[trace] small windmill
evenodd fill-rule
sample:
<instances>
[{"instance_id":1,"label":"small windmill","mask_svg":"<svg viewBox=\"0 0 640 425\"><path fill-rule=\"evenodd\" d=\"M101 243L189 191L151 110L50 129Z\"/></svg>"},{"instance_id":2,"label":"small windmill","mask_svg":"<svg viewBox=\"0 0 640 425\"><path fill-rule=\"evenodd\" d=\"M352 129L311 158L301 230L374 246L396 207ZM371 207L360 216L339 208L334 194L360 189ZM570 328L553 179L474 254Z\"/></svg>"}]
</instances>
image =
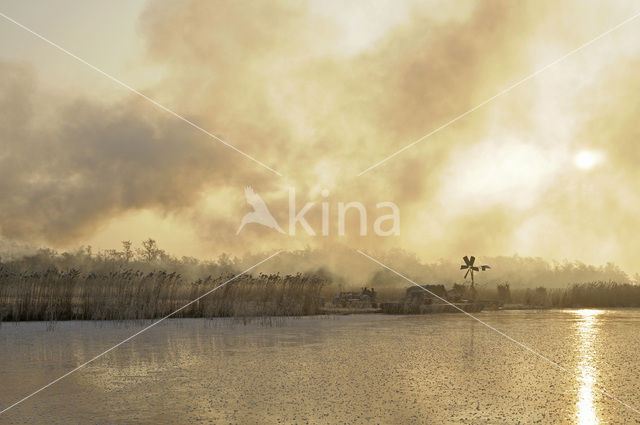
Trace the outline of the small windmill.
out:
<instances>
[{"instance_id":1,"label":"small windmill","mask_svg":"<svg viewBox=\"0 0 640 425\"><path fill-rule=\"evenodd\" d=\"M464 264L460 266L460 270L467 270L464 277L466 279L469 274L471 275L471 288L474 289L474 272L485 271L491 267L487 265L483 265L479 267L474 265L476 260L475 256L468 257L467 255L463 257Z\"/></svg>"}]
</instances>

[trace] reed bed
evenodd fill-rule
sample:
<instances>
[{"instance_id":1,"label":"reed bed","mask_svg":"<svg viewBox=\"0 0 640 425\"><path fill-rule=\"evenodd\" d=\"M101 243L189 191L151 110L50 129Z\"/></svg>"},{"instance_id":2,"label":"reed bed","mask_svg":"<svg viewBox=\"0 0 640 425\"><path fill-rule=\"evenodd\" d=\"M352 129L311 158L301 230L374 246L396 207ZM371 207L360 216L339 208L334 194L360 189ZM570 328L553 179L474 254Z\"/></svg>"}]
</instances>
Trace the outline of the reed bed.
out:
<instances>
[{"instance_id":1,"label":"reed bed","mask_svg":"<svg viewBox=\"0 0 640 425\"><path fill-rule=\"evenodd\" d=\"M621 283L613 281L595 281L571 284L564 288L548 288L541 286L534 288L511 288L508 283L500 284L492 288L487 286L477 286L475 295L470 291L468 286L460 285L454 285L455 289L464 296L471 299L484 300L497 300L507 304L512 304L531 307L550 308L598 308L631 307L640 308L640 285L629 283ZM396 301L405 297L406 287L378 288L378 301Z\"/></svg>"},{"instance_id":2,"label":"reed bed","mask_svg":"<svg viewBox=\"0 0 640 425\"><path fill-rule=\"evenodd\" d=\"M640 285L610 281L595 281L571 284L566 288L548 288L542 287L510 290L508 285L498 285L495 291L483 288L479 292L479 298L492 299L499 299L507 303L518 304L537 307L558 308L583 308L640 307Z\"/></svg>"},{"instance_id":3,"label":"reed bed","mask_svg":"<svg viewBox=\"0 0 640 425\"><path fill-rule=\"evenodd\" d=\"M191 282L184 280L180 274L157 271L147 273L134 270L124 270L106 273L82 273L74 269L67 271L52 269L41 272L15 272L0 268L0 321L67 320L119 320L152 319L166 316L195 299L228 281L234 275L211 276ZM173 317L242 317L265 316L294 316L318 314L323 304L321 293L325 281L317 276L300 274L282 276L278 274L261 274L257 276L242 275L180 311Z\"/></svg>"}]
</instances>

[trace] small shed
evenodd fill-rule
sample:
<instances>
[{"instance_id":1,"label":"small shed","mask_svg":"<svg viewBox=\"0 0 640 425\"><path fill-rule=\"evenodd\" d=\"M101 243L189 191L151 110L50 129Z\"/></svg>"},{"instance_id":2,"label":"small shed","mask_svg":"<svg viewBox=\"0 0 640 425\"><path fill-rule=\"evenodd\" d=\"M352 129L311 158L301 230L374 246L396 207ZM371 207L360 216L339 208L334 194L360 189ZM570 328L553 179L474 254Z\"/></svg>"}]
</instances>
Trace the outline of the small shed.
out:
<instances>
[{"instance_id":1,"label":"small shed","mask_svg":"<svg viewBox=\"0 0 640 425\"><path fill-rule=\"evenodd\" d=\"M444 285L421 285L421 287L415 286L409 287L406 291L405 302L413 304L421 304L426 303L431 304L434 300L442 302L442 299L448 300L447 292Z\"/></svg>"}]
</instances>

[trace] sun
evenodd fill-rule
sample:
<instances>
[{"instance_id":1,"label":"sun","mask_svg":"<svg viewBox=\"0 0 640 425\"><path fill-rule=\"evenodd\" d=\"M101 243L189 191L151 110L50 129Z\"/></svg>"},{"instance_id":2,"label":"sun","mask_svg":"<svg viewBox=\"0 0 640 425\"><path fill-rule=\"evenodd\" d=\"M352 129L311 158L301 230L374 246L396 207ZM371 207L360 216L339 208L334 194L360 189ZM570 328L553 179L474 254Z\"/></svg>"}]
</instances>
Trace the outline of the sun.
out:
<instances>
[{"instance_id":1,"label":"sun","mask_svg":"<svg viewBox=\"0 0 640 425\"><path fill-rule=\"evenodd\" d=\"M584 170L589 170L593 168L597 165L602 162L602 153L595 151L584 150L577 153L574 159L574 162L577 167Z\"/></svg>"}]
</instances>

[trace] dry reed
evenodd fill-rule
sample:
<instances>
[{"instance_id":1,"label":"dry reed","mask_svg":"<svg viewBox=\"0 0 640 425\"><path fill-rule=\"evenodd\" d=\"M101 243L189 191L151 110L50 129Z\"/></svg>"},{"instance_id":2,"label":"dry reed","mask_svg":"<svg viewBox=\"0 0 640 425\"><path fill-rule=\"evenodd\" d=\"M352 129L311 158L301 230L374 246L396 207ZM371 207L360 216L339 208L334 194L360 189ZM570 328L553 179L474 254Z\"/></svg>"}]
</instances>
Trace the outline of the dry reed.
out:
<instances>
[{"instance_id":1,"label":"dry reed","mask_svg":"<svg viewBox=\"0 0 640 425\"><path fill-rule=\"evenodd\" d=\"M160 318L169 314L228 280L232 275L209 277L192 282L185 281L179 274L157 271L148 273L132 270L124 270L106 273L82 273L74 269L65 272L55 269L50 269L43 272L15 272L0 267L0 321L57 320L119 320ZM257 276L243 275L179 312L175 317L229 317L310 315L319 313L322 306L321 290L326 281L316 276L299 274L283 276L276 274L261 274Z\"/></svg>"}]
</instances>

